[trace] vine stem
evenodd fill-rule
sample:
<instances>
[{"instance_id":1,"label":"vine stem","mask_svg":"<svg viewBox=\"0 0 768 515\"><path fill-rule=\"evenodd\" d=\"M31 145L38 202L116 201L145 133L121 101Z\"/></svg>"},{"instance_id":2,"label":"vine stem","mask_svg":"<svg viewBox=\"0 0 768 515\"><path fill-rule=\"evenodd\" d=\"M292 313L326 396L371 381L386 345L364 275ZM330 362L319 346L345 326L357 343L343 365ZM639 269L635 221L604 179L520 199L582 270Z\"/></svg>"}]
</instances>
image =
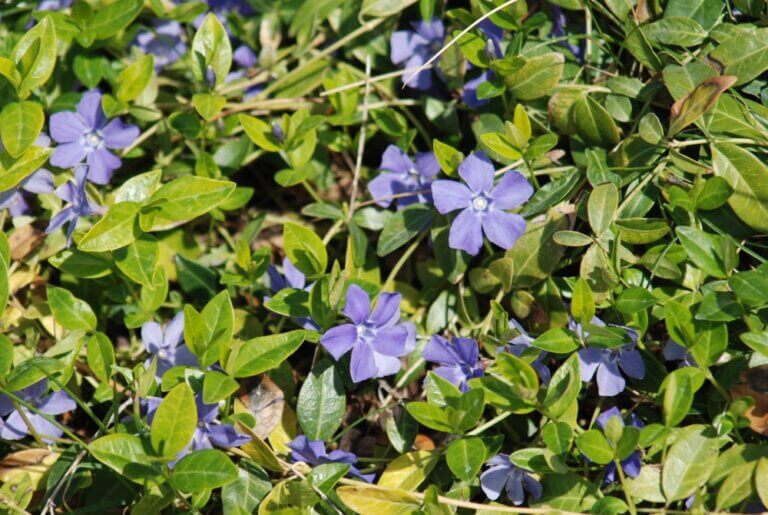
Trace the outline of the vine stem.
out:
<instances>
[{"instance_id":1,"label":"vine stem","mask_svg":"<svg viewBox=\"0 0 768 515\"><path fill-rule=\"evenodd\" d=\"M411 256L428 232L424 231L411 244L392 269L383 285L382 289L386 290L391 287L396 276L407 261Z\"/></svg>"},{"instance_id":2,"label":"vine stem","mask_svg":"<svg viewBox=\"0 0 768 515\"><path fill-rule=\"evenodd\" d=\"M505 411L495 417L484 424L478 427L467 433L467 436L472 436L477 435L483 433L487 429L493 426L512 415L512 411Z\"/></svg>"},{"instance_id":3,"label":"vine stem","mask_svg":"<svg viewBox=\"0 0 768 515\"><path fill-rule=\"evenodd\" d=\"M356 159L350 196L349 209L347 216L347 221L351 220L354 213L358 189L363 157L366 143L366 128L368 119L369 107L370 85L371 62L370 55L366 55L365 68L365 91L362 108L362 115Z\"/></svg>"}]
</instances>

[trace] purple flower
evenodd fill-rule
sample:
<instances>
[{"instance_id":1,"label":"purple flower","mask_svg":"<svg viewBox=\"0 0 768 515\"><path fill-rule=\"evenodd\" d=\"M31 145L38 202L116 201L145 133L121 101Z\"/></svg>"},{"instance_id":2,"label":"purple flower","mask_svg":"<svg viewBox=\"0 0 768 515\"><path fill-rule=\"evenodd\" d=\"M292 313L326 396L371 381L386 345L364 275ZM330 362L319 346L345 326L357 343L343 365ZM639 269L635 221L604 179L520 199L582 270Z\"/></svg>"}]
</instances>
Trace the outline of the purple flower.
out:
<instances>
[{"instance_id":1,"label":"purple flower","mask_svg":"<svg viewBox=\"0 0 768 515\"><path fill-rule=\"evenodd\" d=\"M636 348L637 340L637 333L630 329L624 328L633 341L619 347L607 348L587 347L578 351L578 356L582 381L590 381L596 374L599 395L605 397L614 397L623 391L626 385L622 372L626 375L641 380L645 374L645 369L641 354ZM584 338L588 335L573 319L568 325L578 334ZM591 323L600 326L606 325L596 316Z\"/></svg>"},{"instance_id":2,"label":"purple flower","mask_svg":"<svg viewBox=\"0 0 768 515\"><path fill-rule=\"evenodd\" d=\"M509 328L517 331L517 335L508 341L508 345L500 349L519 357L530 348L532 343L535 339L529 335L519 322L515 320L510 320L509 324ZM543 362L547 355L546 352L541 351L534 361L529 364L536 372L543 384L549 384L551 377L551 373L549 369Z\"/></svg>"},{"instance_id":3,"label":"purple flower","mask_svg":"<svg viewBox=\"0 0 768 515\"><path fill-rule=\"evenodd\" d=\"M15 392L15 396L38 409L42 413L48 415L58 415L76 409L76 405L73 399L65 392L60 390L44 396L48 386L47 380L44 379L34 384ZM29 434L29 429L20 412L16 410L10 398L5 395L0 395L0 416L7 418L0 420L0 438L6 440L19 440ZM19 408L36 432L47 444L63 435L63 431L40 414L31 410L24 405Z\"/></svg>"},{"instance_id":4,"label":"purple flower","mask_svg":"<svg viewBox=\"0 0 768 515\"><path fill-rule=\"evenodd\" d=\"M0 192L0 210L7 208L12 217L29 214L31 209L25 198L29 193L35 194L46 193L50 193L54 191L54 178L50 171L42 168L21 180L17 185L5 191ZM35 141L35 146L40 147L50 147L50 139L45 133L41 133ZM0 145L0 150L4 149L1 143Z\"/></svg>"},{"instance_id":5,"label":"purple flower","mask_svg":"<svg viewBox=\"0 0 768 515\"><path fill-rule=\"evenodd\" d=\"M204 449L210 449L214 447L238 447L251 441L251 437L239 433L233 425L216 422L219 410L219 404L205 404L202 399L202 395L198 394L195 398L197 411L198 423L189 446L177 455L171 466L182 457L193 451ZM163 399L156 397L144 398L148 421L151 425L155 412Z\"/></svg>"},{"instance_id":6,"label":"purple flower","mask_svg":"<svg viewBox=\"0 0 768 515\"><path fill-rule=\"evenodd\" d=\"M305 275L297 268L293 264L287 257L282 260L283 275L281 275L277 268L273 265L269 266L267 271L270 283L270 289L276 293L286 288L290 288L310 291L314 283L307 284ZM319 326L309 317L294 319L296 323L305 329L319 331ZM264 302L270 300L270 297L264 296Z\"/></svg>"},{"instance_id":7,"label":"purple flower","mask_svg":"<svg viewBox=\"0 0 768 515\"><path fill-rule=\"evenodd\" d=\"M467 105L469 107L473 109L479 108L488 103L488 99L482 99L478 98L478 89L481 84L493 79L493 70L487 69L482 72L479 76L466 82L464 87L464 91L462 95L462 99Z\"/></svg>"},{"instance_id":8,"label":"purple flower","mask_svg":"<svg viewBox=\"0 0 768 515\"><path fill-rule=\"evenodd\" d=\"M693 357L687 349L670 338L665 344L662 353L666 361L679 361L679 366L682 367L689 366L696 367L697 365Z\"/></svg>"},{"instance_id":9,"label":"purple flower","mask_svg":"<svg viewBox=\"0 0 768 515\"><path fill-rule=\"evenodd\" d=\"M470 390L467 383L469 379L484 376L484 370L482 364L479 360L479 350L477 342L473 339L457 337L450 342L446 339L438 335L433 335L423 350L422 356L427 361L440 364L433 372L455 385L463 392Z\"/></svg>"},{"instance_id":10,"label":"purple flower","mask_svg":"<svg viewBox=\"0 0 768 515\"><path fill-rule=\"evenodd\" d=\"M291 449L291 459L295 462L303 462L313 466L316 466L329 463L342 463L350 465L349 474L370 483L374 480L375 474L363 474L354 466L357 462L357 456L353 453L340 450L334 450L328 453L322 441L311 441L304 435L300 435L286 445Z\"/></svg>"},{"instance_id":11,"label":"purple flower","mask_svg":"<svg viewBox=\"0 0 768 515\"><path fill-rule=\"evenodd\" d=\"M541 497L542 489L541 484L524 469L518 467L511 462L508 455L499 454L485 463L490 467L480 475L481 488L489 500L497 500L505 489L507 496L515 505L521 505L525 499L524 489L537 499Z\"/></svg>"},{"instance_id":12,"label":"purple flower","mask_svg":"<svg viewBox=\"0 0 768 515\"><path fill-rule=\"evenodd\" d=\"M439 180L432 183L432 192L435 206L442 215L457 210L461 211L451 224L449 235L449 244L451 248L463 250L471 255L477 255L482 247L483 234L492 242L505 250L511 248L519 237L525 232L526 222L520 215L508 213L504 210L512 209L524 203L533 194L533 189L520 172L513 171L507 172L495 187L493 183L495 172L493 164L484 154L477 152L469 155L459 166L459 174L466 184L457 181Z\"/></svg>"},{"instance_id":13,"label":"purple flower","mask_svg":"<svg viewBox=\"0 0 768 515\"><path fill-rule=\"evenodd\" d=\"M415 162L408 155L395 145L389 145L383 154L380 169L385 171L368 183L368 191L379 206L388 207L392 201L392 196L407 193L413 193L413 195L397 199L398 209L417 202L423 203L432 201L429 191L433 178L440 172L440 166L433 152L421 152L416 154Z\"/></svg>"},{"instance_id":14,"label":"purple flower","mask_svg":"<svg viewBox=\"0 0 768 515\"><path fill-rule=\"evenodd\" d=\"M139 31L133 41L133 45L139 48L145 54L152 54L154 57L154 66L156 70L160 70L167 66L172 64L180 59L187 51L187 46L184 39L184 31L183 27L179 22L171 20L153 20L152 28L144 28Z\"/></svg>"},{"instance_id":15,"label":"purple flower","mask_svg":"<svg viewBox=\"0 0 768 515\"><path fill-rule=\"evenodd\" d=\"M563 10L558 6L550 3L550 7L552 10L552 28L550 34L550 36L557 38L563 38L567 36L566 26L567 24L567 19ZM566 40L562 40L560 44L571 51L579 62L583 62L584 56L584 50L581 46L573 44Z\"/></svg>"},{"instance_id":16,"label":"purple flower","mask_svg":"<svg viewBox=\"0 0 768 515\"><path fill-rule=\"evenodd\" d=\"M157 359L156 377L159 382L166 371L176 366L199 366L197 359L183 341L184 319L184 314L182 310L168 323L164 330L156 321L150 321L143 324L141 328L141 338L146 351ZM151 358L145 362L145 366L149 365Z\"/></svg>"},{"instance_id":17,"label":"purple flower","mask_svg":"<svg viewBox=\"0 0 768 515\"><path fill-rule=\"evenodd\" d=\"M321 337L321 343L337 361L348 351L352 350L350 368L351 378L356 383L372 378L394 374L401 369L400 357L405 355L414 348L416 337L415 325L411 322L400 323L400 303L403 295L397 293L381 292L375 308L372 313L368 293L353 283L347 290L345 306L343 312L353 322L332 328Z\"/></svg>"},{"instance_id":18,"label":"purple flower","mask_svg":"<svg viewBox=\"0 0 768 515\"><path fill-rule=\"evenodd\" d=\"M109 150L129 147L139 135L138 127L124 123L118 118L108 121L102 109L100 92L94 90L85 93L79 103L75 112L69 111L55 113L50 117L50 135L58 144L49 160L52 165L62 168L71 168L85 159L90 168L88 179L97 184L108 184L113 172L121 165L121 160Z\"/></svg>"},{"instance_id":19,"label":"purple flower","mask_svg":"<svg viewBox=\"0 0 768 515\"><path fill-rule=\"evenodd\" d=\"M38 4L37 10L42 11L53 11L62 10L71 6L74 0L41 0Z\"/></svg>"},{"instance_id":20,"label":"purple flower","mask_svg":"<svg viewBox=\"0 0 768 515\"><path fill-rule=\"evenodd\" d=\"M390 42L391 48L391 59L394 64L399 65L404 63L404 67L411 70L405 73L402 78L403 82L408 79L415 69L427 62L431 56L439 51L443 43L445 30L441 20L435 18L428 22L422 21L412 23L413 30L405 30L397 31L392 34ZM424 70L410 80L407 85L417 90L427 90L432 86L433 74L431 70Z\"/></svg>"},{"instance_id":21,"label":"purple flower","mask_svg":"<svg viewBox=\"0 0 768 515\"><path fill-rule=\"evenodd\" d=\"M635 478L640 474L642 464L640 452L636 451L620 462L624 472L628 477ZM597 424L604 430L612 417L618 417L623 428L625 424L620 411L615 406L601 413L597 420ZM606 467L606 474L604 480L605 483L613 483L616 479L617 470L615 462L611 462ZM630 417L630 423L633 427L642 428L644 423L633 413Z\"/></svg>"},{"instance_id":22,"label":"purple flower","mask_svg":"<svg viewBox=\"0 0 768 515\"><path fill-rule=\"evenodd\" d=\"M80 217L87 216L94 213L103 213L103 207L89 201L85 190L87 178L89 174L89 169L87 165L79 165L75 167L74 181L71 180L57 188L55 192L58 197L66 201L67 205L54 216L50 221L45 234L50 234L60 228L66 223L70 223L67 230L67 246L71 245L73 234Z\"/></svg>"}]
</instances>

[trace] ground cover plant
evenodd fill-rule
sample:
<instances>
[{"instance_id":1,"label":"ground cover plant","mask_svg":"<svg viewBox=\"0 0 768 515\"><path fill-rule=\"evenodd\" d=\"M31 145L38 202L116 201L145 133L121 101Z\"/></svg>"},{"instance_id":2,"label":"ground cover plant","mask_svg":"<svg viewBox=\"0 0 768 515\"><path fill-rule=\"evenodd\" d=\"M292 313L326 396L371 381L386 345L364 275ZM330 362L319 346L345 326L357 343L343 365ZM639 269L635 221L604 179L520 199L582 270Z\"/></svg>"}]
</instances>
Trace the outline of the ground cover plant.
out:
<instances>
[{"instance_id":1,"label":"ground cover plant","mask_svg":"<svg viewBox=\"0 0 768 515\"><path fill-rule=\"evenodd\" d=\"M768 12L765 0L346 0L23 0L0 5L0 511L4 513L104 513L347 514L760 512L768 505L768 201Z\"/></svg>"}]
</instances>

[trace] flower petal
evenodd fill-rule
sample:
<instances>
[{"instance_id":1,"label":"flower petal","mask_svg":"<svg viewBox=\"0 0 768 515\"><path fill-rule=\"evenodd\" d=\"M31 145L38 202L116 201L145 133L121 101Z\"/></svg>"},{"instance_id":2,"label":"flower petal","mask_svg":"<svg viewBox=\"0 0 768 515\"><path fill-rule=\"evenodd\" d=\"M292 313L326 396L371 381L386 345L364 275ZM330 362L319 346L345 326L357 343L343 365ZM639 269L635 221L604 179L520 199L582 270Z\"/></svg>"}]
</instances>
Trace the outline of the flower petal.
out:
<instances>
[{"instance_id":1,"label":"flower petal","mask_svg":"<svg viewBox=\"0 0 768 515\"><path fill-rule=\"evenodd\" d=\"M480 479L481 487L487 498L491 500L495 500L499 498L507 482L509 469L507 466L498 466L490 468L481 474Z\"/></svg>"},{"instance_id":2,"label":"flower petal","mask_svg":"<svg viewBox=\"0 0 768 515\"><path fill-rule=\"evenodd\" d=\"M379 169L402 174L407 173L410 169L415 168L414 163L407 154L395 145L389 145L382 155L382 159Z\"/></svg>"},{"instance_id":3,"label":"flower petal","mask_svg":"<svg viewBox=\"0 0 768 515\"><path fill-rule=\"evenodd\" d=\"M61 391L54 392L41 400L38 406L41 412L50 415L58 415L66 412L75 410L77 406L74 400L64 391L60 390Z\"/></svg>"},{"instance_id":4,"label":"flower petal","mask_svg":"<svg viewBox=\"0 0 768 515\"><path fill-rule=\"evenodd\" d=\"M482 227L486 237L493 243L505 250L510 249L520 237L524 234L526 226L525 220L519 215L498 210L499 209L490 209L482 218Z\"/></svg>"},{"instance_id":5,"label":"flower petal","mask_svg":"<svg viewBox=\"0 0 768 515\"><path fill-rule=\"evenodd\" d=\"M120 159L105 148L99 148L89 153L86 158L86 161L89 166L88 178L92 183L103 185L108 184L112 176L113 171L120 167L121 163Z\"/></svg>"},{"instance_id":6,"label":"flower petal","mask_svg":"<svg viewBox=\"0 0 768 515\"><path fill-rule=\"evenodd\" d=\"M490 195L494 203L494 207L504 210L508 209L512 209L519 206L529 199L533 193L533 188L521 173L515 171L511 171L506 173L491 191Z\"/></svg>"},{"instance_id":7,"label":"flower petal","mask_svg":"<svg viewBox=\"0 0 768 515\"><path fill-rule=\"evenodd\" d=\"M364 343L360 343L353 348L350 363L350 373L353 382L357 383L377 376L378 372L375 359L374 353L370 345Z\"/></svg>"},{"instance_id":8,"label":"flower petal","mask_svg":"<svg viewBox=\"0 0 768 515\"><path fill-rule=\"evenodd\" d=\"M57 146L54 150L50 158L50 163L54 166L61 168L70 168L81 162L86 157L87 151L79 142L70 142Z\"/></svg>"},{"instance_id":9,"label":"flower petal","mask_svg":"<svg viewBox=\"0 0 768 515\"><path fill-rule=\"evenodd\" d=\"M407 86L414 89L423 91L431 88L433 81L433 74L432 70L426 69L421 71L411 78L411 74L425 63L427 59L418 53L408 59L405 63L405 68L412 70L405 73L402 77L403 84L407 79L408 81Z\"/></svg>"},{"instance_id":10,"label":"flower petal","mask_svg":"<svg viewBox=\"0 0 768 515\"><path fill-rule=\"evenodd\" d=\"M343 313L351 319L356 324L361 324L368 320L370 313L370 297L361 287L355 284L351 284L347 289L345 305Z\"/></svg>"},{"instance_id":11,"label":"flower petal","mask_svg":"<svg viewBox=\"0 0 768 515\"><path fill-rule=\"evenodd\" d=\"M128 147L139 137L139 129L134 125L126 124L116 117L108 123L104 128L102 132L105 146L110 149L120 149Z\"/></svg>"},{"instance_id":12,"label":"flower petal","mask_svg":"<svg viewBox=\"0 0 768 515\"><path fill-rule=\"evenodd\" d=\"M619 364L623 372L629 376L638 379L642 379L645 374L645 366L641 355L639 351L635 349L625 351L621 351L619 359Z\"/></svg>"},{"instance_id":13,"label":"flower petal","mask_svg":"<svg viewBox=\"0 0 768 515\"><path fill-rule=\"evenodd\" d=\"M405 188L399 175L394 173L382 173L367 183L368 190L371 197L380 207L388 207L393 200L392 196L403 192Z\"/></svg>"},{"instance_id":14,"label":"flower petal","mask_svg":"<svg viewBox=\"0 0 768 515\"><path fill-rule=\"evenodd\" d=\"M402 365L399 358L382 354L375 351L373 352L376 375L373 377L382 377L395 374L400 371Z\"/></svg>"},{"instance_id":15,"label":"flower petal","mask_svg":"<svg viewBox=\"0 0 768 515\"><path fill-rule=\"evenodd\" d=\"M85 124L83 119L77 113L70 111L62 111L51 115L49 123L51 137L58 143L68 143L79 142L80 138L87 132L88 128Z\"/></svg>"},{"instance_id":16,"label":"flower petal","mask_svg":"<svg viewBox=\"0 0 768 515\"><path fill-rule=\"evenodd\" d=\"M22 180L21 187L26 191L33 193L49 193L55 190L54 178L51 172L45 169L39 169L23 181Z\"/></svg>"},{"instance_id":17,"label":"flower petal","mask_svg":"<svg viewBox=\"0 0 768 515\"><path fill-rule=\"evenodd\" d=\"M455 210L467 208L471 204L472 196L472 192L463 184L457 181L447 180L439 180L432 183L431 188L434 204L438 212L445 214Z\"/></svg>"},{"instance_id":18,"label":"flower petal","mask_svg":"<svg viewBox=\"0 0 768 515\"><path fill-rule=\"evenodd\" d=\"M183 339L184 321L184 312L180 310L167 325L163 335L163 346L170 348L178 346Z\"/></svg>"},{"instance_id":19,"label":"flower petal","mask_svg":"<svg viewBox=\"0 0 768 515\"><path fill-rule=\"evenodd\" d=\"M580 368L581 381L587 382L591 380L594 376L598 366L603 362L602 350L594 347L589 347L577 351Z\"/></svg>"},{"instance_id":20,"label":"flower petal","mask_svg":"<svg viewBox=\"0 0 768 515\"><path fill-rule=\"evenodd\" d=\"M429 42L421 36L412 31L403 30L393 32L390 39L390 56L393 64L401 64L411 57L419 46L427 45Z\"/></svg>"},{"instance_id":21,"label":"flower petal","mask_svg":"<svg viewBox=\"0 0 768 515\"><path fill-rule=\"evenodd\" d=\"M81 99L77 106L77 112L82 118L85 123L86 128L93 130L102 128L106 122L106 119L101 104L102 96L100 92L96 90L92 90L83 94Z\"/></svg>"},{"instance_id":22,"label":"flower petal","mask_svg":"<svg viewBox=\"0 0 768 515\"><path fill-rule=\"evenodd\" d=\"M388 327L377 329L376 338L374 342L374 351L387 356L398 357L405 355L406 351L405 347L408 336L408 331L404 326L400 326Z\"/></svg>"},{"instance_id":23,"label":"flower petal","mask_svg":"<svg viewBox=\"0 0 768 515\"><path fill-rule=\"evenodd\" d=\"M381 327L390 326L396 323L400 320L400 306L402 299L401 293L383 292L379 294L375 308L371 316L371 319L377 327Z\"/></svg>"},{"instance_id":24,"label":"flower petal","mask_svg":"<svg viewBox=\"0 0 768 515\"><path fill-rule=\"evenodd\" d=\"M455 218L451 225L449 235L449 246L454 249L459 249L464 251L473 256L478 254L482 247L482 218L479 212L474 211L470 208L466 208Z\"/></svg>"},{"instance_id":25,"label":"flower petal","mask_svg":"<svg viewBox=\"0 0 768 515\"><path fill-rule=\"evenodd\" d=\"M613 407L604 411L599 415L597 419L597 423L601 428L605 429L610 419L614 417L618 417L621 422L621 425L624 426L624 422L620 411L617 407Z\"/></svg>"},{"instance_id":26,"label":"flower petal","mask_svg":"<svg viewBox=\"0 0 768 515\"><path fill-rule=\"evenodd\" d=\"M337 360L352 348L354 347L357 341L357 329L355 325L351 324L345 324L329 329L321 338L321 343L330 354Z\"/></svg>"},{"instance_id":27,"label":"flower petal","mask_svg":"<svg viewBox=\"0 0 768 515\"><path fill-rule=\"evenodd\" d=\"M142 342L146 350L151 354L157 354L162 349L166 347L167 343L164 341L162 327L156 321L150 321L144 323L141 327L141 336Z\"/></svg>"},{"instance_id":28,"label":"flower petal","mask_svg":"<svg viewBox=\"0 0 768 515\"><path fill-rule=\"evenodd\" d=\"M435 152L418 152L415 157L416 168L423 179L431 179L440 173L440 166L434 153Z\"/></svg>"},{"instance_id":29,"label":"flower petal","mask_svg":"<svg viewBox=\"0 0 768 515\"><path fill-rule=\"evenodd\" d=\"M626 385L626 381L620 374L617 364L611 361L606 361L599 365L597 371L597 382L599 395L605 397L612 397L617 395L623 391Z\"/></svg>"},{"instance_id":30,"label":"flower petal","mask_svg":"<svg viewBox=\"0 0 768 515\"><path fill-rule=\"evenodd\" d=\"M472 153L464 159L458 168L459 174L469 187L475 193L488 192L492 189L495 170L494 166L488 157L482 152Z\"/></svg>"},{"instance_id":31,"label":"flower petal","mask_svg":"<svg viewBox=\"0 0 768 515\"><path fill-rule=\"evenodd\" d=\"M212 424L208 429L208 439L215 445L221 447L238 447L251 441L251 437L238 433L232 425L226 424Z\"/></svg>"},{"instance_id":32,"label":"flower petal","mask_svg":"<svg viewBox=\"0 0 768 515\"><path fill-rule=\"evenodd\" d=\"M433 335L423 349L422 356L426 361L447 365L459 365L462 361L455 348L447 339L437 335Z\"/></svg>"}]
</instances>

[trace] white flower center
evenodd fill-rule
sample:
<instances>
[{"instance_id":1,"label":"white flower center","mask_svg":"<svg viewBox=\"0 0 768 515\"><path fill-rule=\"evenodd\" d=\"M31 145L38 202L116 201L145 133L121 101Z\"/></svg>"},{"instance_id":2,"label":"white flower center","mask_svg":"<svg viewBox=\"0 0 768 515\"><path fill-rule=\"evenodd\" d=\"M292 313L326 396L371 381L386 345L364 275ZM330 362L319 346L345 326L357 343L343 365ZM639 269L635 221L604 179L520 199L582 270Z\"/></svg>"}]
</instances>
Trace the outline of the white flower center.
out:
<instances>
[{"instance_id":1,"label":"white flower center","mask_svg":"<svg viewBox=\"0 0 768 515\"><path fill-rule=\"evenodd\" d=\"M85 135L85 144L91 148L95 148L99 146L102 142L102 138L101 134L97 131L91 131Z\"/></svg>"},{"instance_id":2,"label":"white flower center","mask_svg":"<svg viewBox=\"0 0 768 515\"><path fill-rule=\"evenodd\" d=\"M168 355L166 351L161 349L157 354L158 358L161 359L166 359Z\"/></svg>"},{"instance_id":3,"label":"white flower center","mask_svg":"<svg viewBox=\"0 0 768 515\"><path fill-rule=\"evenodd\" d=\"M472 204L475 210L481 211L485 210L488 206L488 201L486 198L482 196L478 196L473 199Z\"/></svg>"}]
</instances>

